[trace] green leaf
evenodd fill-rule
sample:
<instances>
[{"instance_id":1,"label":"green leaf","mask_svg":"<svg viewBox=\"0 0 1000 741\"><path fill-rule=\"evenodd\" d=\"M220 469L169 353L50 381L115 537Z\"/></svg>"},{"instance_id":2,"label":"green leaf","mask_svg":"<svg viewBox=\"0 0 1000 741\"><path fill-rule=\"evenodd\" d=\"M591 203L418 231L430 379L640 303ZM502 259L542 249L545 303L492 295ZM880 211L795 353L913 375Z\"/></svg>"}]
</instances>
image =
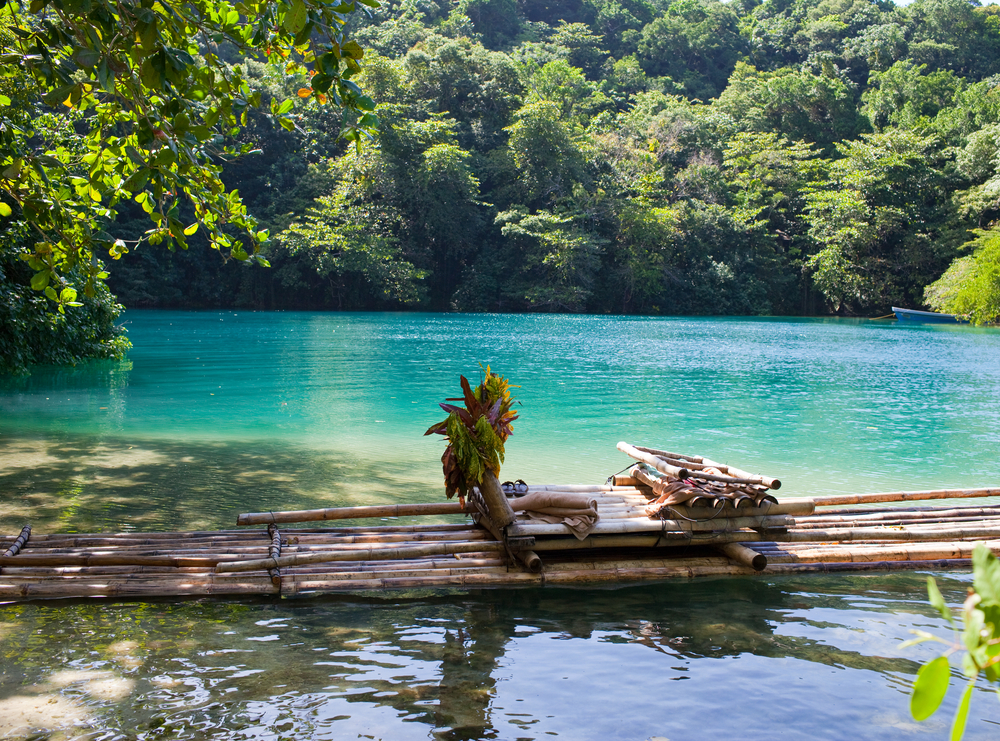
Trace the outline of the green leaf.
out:
<instances>
[{"instance_id":1,"label":"green leaf","mask_svg":"<svg viewBox=\"0 0 1000 741\"><path fill-rule=\"evenodd\" d=\"M70 287L65 287L59 294L59 300L65 303L74 302L78 296L77 292L74 288Z\"/></svg>"},{"instance_id":2,"label":"green leaf","mask_svg":"<svg viewBox=\"0 0 1000 741\"><path fill-rule=\"evenodd\" d=\"M2 172L2 176L5 178L14 179L18 177L21 171L23 164L23 158L15 158L10 165L7 166Z\"/></svg>"},{"instance_id":3,"label":"green leaf","mask_svg":"<svg viewBox=\"0 0 1000 741\"><path fill-rule=\"evenodd\" d=\"M927 581L927 587L930 603L946 620L954 626L954 620L951 613L940 592L933 577L928 576Z\"/></svg>"},{"instance_id":4,"label":"green leaf","mask_svg":"<svg viewBox=\"0 0 1000 741\"><path fill-rule=\"evenodd\" d=\"M941 656L924 665L918 672L913 689L910 706L912 716L919 721L927 719L938 709L947 691L950 679L950 668L947 657Z\"/></svg>"},{"instance_id":5,"label":"green leaf","mask_svg":"<svg viewBox=\"0 0 1000 741\"><path fill-rule=\"evenodd\" d=\"M97 67L96 74L101 88L107 92L111 93L115 93L115 77L107 63L107 59L101 59Z\"/></svg>"},{"instance_id":6,"label":"green leaf","mask_svg":"<svg viewBox=\"0 0 1000 741\"><path fill-rule=\"evenodd\" d=\"M974 549L972 558L973 562L974 584L975 591L981 596L983 603L1000 604L1000 562L987 546L982 543L977 543Z\"/></svg>"},{"instance_id":7,"label":"green leaf","mask_svg":"<svg viewBox=\"0 0 1000 741\"><path fill-rule=\"evenodd\" d=\"M316 74L311 81L311 85L314 91L325 93L329 91L333 80L331 76L324 74Z\"/></svg>"},{"instance_id":8,"label":"green leaf","mask_svg":"<svg viewBox=\"0 0 1000 741\"><path fill-rule=\"evenodd\" d=\"M959 741L963 737L967 722L972 691L974 686L974 682L970 682L964 692L955 716L953 723L950 737L951 741Z\"/></svg>"},{"instance_id":9,"label":"green leaf","mask_svg":"<svg viewBox=\"0 0 1000 741\"><path fill-rule=\"evenodd\" d=\"M80 48L73 54L73 58L79 66L88 69L93 69L101 59L101 55L98 51L88 48Z\"/></svg>"},{"instance_id":10,"label":"green leaf","mask_svg":"<svg viewBox=\"0 0 1000 741\"><path fill-rule=\"evenodd\" d=\"M295 131L295 126L294 122L293 122L288 119L283 118L279 120L279 124L285 129L289 131Z\"/></svg>"},{"instance_id":11,"label":"green leaf","mask_svg":"<svg viewBox=\"0 0 1000 741\"><path fill-rule=\"evenodd\" d=\"M0 105L10 106L12 102L10 98L6 95L0 94Z\"/></svg>"},{"instance_id":12,"label":"green leaf","mask_svg":"<svg viewBox=\"0 0 1000 741\"><path fill-rule=\"evenodd\" d=\"M355 41L351 40L341 45L340 49L343 56L350 57L356 59L362 59L364 54L364 49Z\"/></svg>"},{"instance_id":13,"label":"green leaf","mask_svg":"<svg viewBox=\"0 0 1000 741\"><path fill-rule=\"evenodd\" d=\"M42 291L48 286L50 278L50 271L46 270L42 270L33 276L30 282L31 288L36 291Z\"/></svg>"},{"instance_id":14,"label":"green leaf","mask_svg":"<svg viewBox=\"0 0 1000 741\"><path fill-rule=\"evenodd\" d=\"M52 286L48 286L44 289L44 293L50 300L57 301L58 297L53 287Z\"/></svg>"},{"instance_id":15,"label":"green leaf","mask_svg":"<svg viewBox=\"0 0 1000 741\"><path fill-rule=\"evenodd\" d=\"M12 209L6 203L0 202L0 216L7 217L12 216Z\"/></svg>"},{"instance_id":16,"label":"green leaf","mask_svg":"<svg viewBox=\"0 0 1000 741\"><path fill-rule=\"evenodd\" d=\"M183 230L184 235L189 236L193 235L197 232L199 227L199 223L195 222L187 227Z\"/></svg>"},{"instance_id":17,"label":"green leaf","mask_svg":"<svg viewBox=\"0 0 1000 741\"><path fill-rule=\"evenodd\" d=\"M289 99L290 100L286 100L280 104L277 109L277 114L280 115L284 114L291 110L293 106L293 101Z\"/></svg>"},{"instance_id":18,"label":"green leaf","mask_svg":"<svg viewBox=\"0 0 1000 741\"><path fill-rule=\"evenodd\" d=\"M984 614L981 610L973 608L965 610L965 625L963 633L963 641L969 652L975 651L979 647L981 640L981 633L985 625L985 618ZM975 599L974 595L969 599Z\"/></svg>"},{"instance_id":19,"label":"green leaf","mask_svg":"<svg viewBox=\"0 0 1000 741\"><path fill-rule=\"evenodd\" d=\"M283 22L284 28L290 33L297 34L303 30L307 21L307 10L303 0L293 0L291 7L285 14Z\"/></svg>"}]
</instances>

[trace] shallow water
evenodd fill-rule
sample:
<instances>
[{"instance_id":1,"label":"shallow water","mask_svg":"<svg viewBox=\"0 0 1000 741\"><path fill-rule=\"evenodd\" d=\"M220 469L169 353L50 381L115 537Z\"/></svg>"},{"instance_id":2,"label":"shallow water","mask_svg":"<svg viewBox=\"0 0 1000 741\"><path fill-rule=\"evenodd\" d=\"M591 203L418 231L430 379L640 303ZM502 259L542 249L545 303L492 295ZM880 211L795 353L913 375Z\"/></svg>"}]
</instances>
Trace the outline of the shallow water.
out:
<instances>
[{"instance_id":1,"label":"shallow water","mask_svg":"<svg viewBox=\"0 0 1000 741\"><path fill-rule=\"evenodd\" d=\"M783 479L783 495L995 485L1000 479L1000 332L963 327L900 327L888 322L775 319L669 319L541 316L128 312L133 349L128 362L42 370L25 379L0 379L0 532L13 533L29 520L39 532L230 527L239 512L440 498L440 438L421 435L442 414L435 404L456 392L459 373L477 377L479 362L512 377L522 404L502 476L535 482L599 482L630 463L614 446L620 440L701 454ZM918 662L936 654L933 646L898 649L913 627L948 633L926 604L922 574L794 578L724 579L600 590L536 589L271 601L28 604L0 607L0 738L440 739L690 739L725 734L739 738L944 738L954 703L922 725L909 719L907 692ZM982 688L975 697L968 738L1000 737L1000 704ZM965 577L939 574L951 602L962 602Z\"/></svg>"}]
</instances>

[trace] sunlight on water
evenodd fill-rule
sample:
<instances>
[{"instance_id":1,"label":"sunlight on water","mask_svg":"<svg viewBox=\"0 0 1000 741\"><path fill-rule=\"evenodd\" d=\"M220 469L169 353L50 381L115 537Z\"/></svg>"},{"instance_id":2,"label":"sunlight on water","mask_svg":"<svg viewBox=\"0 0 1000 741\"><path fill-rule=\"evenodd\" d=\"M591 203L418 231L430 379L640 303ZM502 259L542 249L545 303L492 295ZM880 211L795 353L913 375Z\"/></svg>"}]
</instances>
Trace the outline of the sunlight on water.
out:
<instances>
[{"instance_id":1,"label":"sunlight on water","mask_svg":"<svg viewBox=\"0 0 1000 741\"><path fill-rule=\"evenodd\" d=\"M944 737L957 698L949 698L940 716L919 725L907 716L908 686L920 660L934 655L934 648L898 649L913 627L945 633L945 625L922 601L919 575L755 579L729 579L605 590L535 589L433 597L402 596L394 600L344 598L273 602L210 602L118 604L20 605L7 608L0 683L0 738L173 739L565 739L733 738L892 739ZM968 740L996 738L996 699L985 687L976 693ZM965 584L947 577L941 582L950 601L961 601Z\"/></svg>"},{"instance_id":2,"label":"sunlight on water","mask_svg":"<svg viewBox=\"0 0 1000 741\"><path fill-rule=\"evenodd\" d=\"M512 378L522 404L502 476L536 482L599 482L630 463L614 446L620 439L703 455L782 478L782 495L998 485L1000 474L1000 332L966 327L898 327L891 323L836 320L254 313L128 312L133 350L127 362L38 371L30 377L0 380L0 531L13 534L27 521L40 532L231 527L238 512L441 499L440 439L421 436L442 414L436 403L457 393L460 372L475 378L481 362ZM945 738L957 699L954 691L939 714L919 725L908 716L908 693L916 667L938 651L929 645L899 650L913 628L948 635L943 622L927 605L922 574L721 579L600 590L532 589L271 601L49 602L0 607L0 739L124 741L128 739L284 740L345 739L604 739ZM1000 732L1000 706L983 685L975 695L967 739L994 739ZM969 577L938 574L949 602L961 603Z\"/></svg>"}]
</instances>

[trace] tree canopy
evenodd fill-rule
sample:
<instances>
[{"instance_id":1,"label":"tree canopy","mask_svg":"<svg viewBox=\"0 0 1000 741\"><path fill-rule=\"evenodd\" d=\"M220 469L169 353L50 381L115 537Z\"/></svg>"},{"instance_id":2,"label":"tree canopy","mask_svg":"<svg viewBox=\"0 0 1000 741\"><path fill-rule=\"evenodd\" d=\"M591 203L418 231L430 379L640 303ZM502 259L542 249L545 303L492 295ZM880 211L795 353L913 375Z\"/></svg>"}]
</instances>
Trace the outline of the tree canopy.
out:
<instances>
[{"instance_id":1,"label":"tree canopy","mask_svg":"<svg viewBox=\"0 0 1000 741\"><path fill-rule=\"evenodd\" d=\"M989 235L1000 214L1000 45L1000 7L969 0L918 0L903 8L885 0L518 0L392 0L358 14L355 4L299 0L248 3L76 0L6 6L2 13L0 266L8 297L48 294L50 311L112 294L128 306L608 312L656 314L885 314L891 305L947 307L989 321L997 274Z\"/></svg>"},{"instance_id":2,"label":"tree canopy","mask_svg":"<svg viewBox=\"0 0 1000 741\"><path fill-rule=\"evenodd\" d=\"M1 101L6 115L0 133L0 216L27 225L23 256L34 272L30 285L61 304L77 304L71 275L82 275L85 295L95 296L95 282L105 277L99 262L106 256L115 259L144 241L186 247L190 237L201 229L209 245L235 259L267 263L260 251L269 235L248 212L235 189L227 189L221 177L225 161L254 148L237 138L252 108L260 108L263 96L249 85L243 66L225 61L259 59L309 76L296 95L357 111L372 111L375 105L350 78L359 72L363 50L344 30L356 4L306 0L278 3L269 0L173 2L169 0L34 0L26 7L10 2L0 12L3 52L0 57ZM123 202L134 201L149 215L152 225L134 240L122 239L112 226ZM269 114L277 124L293 130L292 101L270 100ZM370 112L347 122L346 138L358 139L378 122ZM375 7L376 0L357 0Z\"/></svg>"}]
</instances>

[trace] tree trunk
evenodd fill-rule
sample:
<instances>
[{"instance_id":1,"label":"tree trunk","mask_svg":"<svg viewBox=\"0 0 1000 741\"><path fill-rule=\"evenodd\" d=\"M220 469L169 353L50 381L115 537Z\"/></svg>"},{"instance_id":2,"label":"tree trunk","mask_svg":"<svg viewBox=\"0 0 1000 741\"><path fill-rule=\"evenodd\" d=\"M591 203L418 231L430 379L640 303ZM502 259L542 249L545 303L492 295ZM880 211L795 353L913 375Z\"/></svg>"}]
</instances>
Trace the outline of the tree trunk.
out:
<instances>
[{"instance_id":1,"label":"tree trunk","mask_svg":"<svg viewBox=\"0 0 1000 741\"><path fill-rule=\"evenodd\" d=\"M511 508L496 476L492 471L488 470L484 473L482 484L478 487L489 510L490 517L495 525L499 528L504 528L515 520L515 514Z\"/></svg>"}]
</instances>

